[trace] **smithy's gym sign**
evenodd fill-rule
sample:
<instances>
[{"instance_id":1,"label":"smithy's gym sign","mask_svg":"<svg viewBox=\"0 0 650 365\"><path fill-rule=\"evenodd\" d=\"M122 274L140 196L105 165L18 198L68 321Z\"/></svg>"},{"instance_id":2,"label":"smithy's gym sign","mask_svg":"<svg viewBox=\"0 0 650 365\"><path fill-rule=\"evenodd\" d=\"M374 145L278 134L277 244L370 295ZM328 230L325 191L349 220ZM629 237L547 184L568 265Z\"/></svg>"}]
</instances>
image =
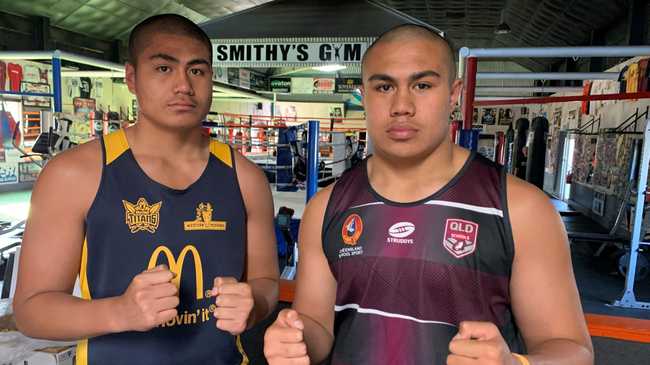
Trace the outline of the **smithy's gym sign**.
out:
<instances>
[{"instance_id":1,"label":"smithy's gym sign","mask_svg":"<svg viewBox=\"0 0 650 365\"><path fill-rule=\"evenodd\" d=\"M270 43L266 42L252 43L224 43L217 41L213 41L214 64L223 66L256 67L264 67L281 66L285 67L296 66L310 66L337 63L359 63L368 46L369 42L286 42Z\"/></svg>"}]
</instances>

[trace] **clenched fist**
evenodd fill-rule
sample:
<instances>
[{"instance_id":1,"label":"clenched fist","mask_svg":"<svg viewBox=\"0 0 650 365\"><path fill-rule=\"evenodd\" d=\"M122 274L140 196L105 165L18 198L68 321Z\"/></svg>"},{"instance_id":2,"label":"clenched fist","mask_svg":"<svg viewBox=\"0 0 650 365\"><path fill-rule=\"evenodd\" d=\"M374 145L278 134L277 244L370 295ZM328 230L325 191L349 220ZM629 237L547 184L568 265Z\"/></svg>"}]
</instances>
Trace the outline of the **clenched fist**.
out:
<instances>
[{"instance_id":1,"label":"clenched fist","mask_svg":"<svg viewBox=\"0 0 650 365\"><path fill-rule=\"evenodd\" d=\"M229 277L219 277L214 279L214 284L211 295L216 296L215 302L216 308L214 312L214 316L217 320L216 327L233 335L238 335L245 331L247 327L249 317L254 305L254 300L251 288L247 283L240 283L235 278Z\"/></svg>"},{"instance_id":2,"label":"clenched fist","mask_svg":"<svg viewBox=\"0 0 650 365\"><path fill-rule=\"evenodd\" d=\"M276 320L266 331L264 339L264 353L269 365L310 365L310 360L307 353L307 348L303 336L304 324L295 310L289 309L285 309L280 311Z\"/></svg>"},{"instance_id":3,"label":"clenched fist","mask_svg":"<svg viewBox=\"0 0 650 365\"><path fill-rule=\"evenodd\" d=\"M171 281L175 275L164 264L135 275L125 293L118 297L116 304L119 308L120 318L120 331L147 331L172 319L178 314L176 308L179 304L178 289Z\"/></svg>"},{"instance_id":4,"label":"clenched fist","mask_svg":"<svg viewBox=\"0 0 650 365\"><path fill-rule=\"evenodd\" d=\"M472 364L491 365L519 365L521 364L511 353L509 348L495 324L488 322L476 322L466 321L460 323L458 333L452 340L449 346L450 354L447 359L447 365L468 365Z\"/></svg>"}]
</instances>

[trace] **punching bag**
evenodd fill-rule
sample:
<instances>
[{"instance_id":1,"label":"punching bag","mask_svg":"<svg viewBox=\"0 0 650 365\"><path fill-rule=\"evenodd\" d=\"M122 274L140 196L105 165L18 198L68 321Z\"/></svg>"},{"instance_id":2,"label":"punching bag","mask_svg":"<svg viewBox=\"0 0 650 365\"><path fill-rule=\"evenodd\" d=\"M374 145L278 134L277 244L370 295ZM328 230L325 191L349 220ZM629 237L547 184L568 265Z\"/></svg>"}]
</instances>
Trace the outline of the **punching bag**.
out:
<instances>
[{"instance_id":1,"label":"punching bag","mask_svg":"<svg viewBox=\"0 0 650 365\"><path fill-rule=\"evenodd\" d=\"M292 151L290 146L296 142L296 127L285 128L279 129L279 136L276 160L276 174L275 179L277 191L296 191L297 189L294 184L293 165L294 161Z\"/></svg>"},{"instance_id":2,"label":"punching bag","mask_svg":"<svg viewBox=\"0 0 650 365\"><path fill-rule=\"evenodd\" d=\"M514 129L512 127L512 123L510 123L508 129L505 134L505 165L507 173L512 173L512 163L513 145L515 133Z\"/></svg>"},{"instance_id":3,"label":"punching bag","mask_svg":"<svg viewBox=\"0 0 650 365\"><path fill-rule=\"evenodd\" d=\"M541 189L543 189L544 179L544 175L546 148L546 142L549 125L548 120L543 117L537 117L533 119L529 134L527 163L526 170L526 180Z\"/></svg>"},{"instance_id":4,"label":"punching bag","mask_svg":"<svg viewBox=\"0 0 650 365\"><path fill-rule=\"evenodd\" d=\"M524 180L526 176L526 161L527 157L524 153L524 148L526 144L529 126L529 120L525 118L519 118L516 123L516 131L514 136L512 158L512 165L511 170L512 174Z\"/></svg>"}]
</instances>

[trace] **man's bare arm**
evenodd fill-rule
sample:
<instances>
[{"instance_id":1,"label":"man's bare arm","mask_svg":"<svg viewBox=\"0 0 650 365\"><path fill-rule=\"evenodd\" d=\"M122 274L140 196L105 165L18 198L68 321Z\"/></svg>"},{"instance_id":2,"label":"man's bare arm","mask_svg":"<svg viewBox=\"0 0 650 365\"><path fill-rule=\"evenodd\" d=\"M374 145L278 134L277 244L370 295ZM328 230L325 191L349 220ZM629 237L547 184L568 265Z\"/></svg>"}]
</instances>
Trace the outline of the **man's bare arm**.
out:
<instances>
[{"instance_id":1,"label":"man's bare arm","mask_svg":"<svg viewBox=\"0 0 650 365\"><path fill-rule=\"evenodd\" d=\"M330 185L312 198L302 218L299 237L300 251L295 298L292 307L299 313L305 324L304 336L309 355L313 363L319 364L329 355L334 341L334 308L336 297L336 281L332 274L323 249L322 234L322 226L328 201L334 185Z\"/></svg>"},{"instance_id":2,"label":"man's bare arm","mask_svg":"<svg viewBox=\"0 0 650 365\"><path fill-rule=\"evenodd\" d=\"M170 282L173 275L166 267L160 266L136 275L123 295L109 298L86 300L72 296L73 287L80 268L84 239L85 216L97 192L101 173L102 162L99 142L95 141L77 147L58 156L49 163L39 177L32 194L32 203L21 250L17 289L14 301L14 309L17 326L22 332L31 337L59 340L77 340L111 333L127 331L146 331L176 316L178 301L177 288Z\"/></svg>"},{"instance_id":3,"label":"man's bare arm","mask_svg":"<svg viewBox=\"0 0 650 365\"><path fill-rule=\"evenodd\" d=\"M328 187L315 195L308 204L302 218L299 236L300 259L298 265L296 290L292 310L285 310L281 311L276 321L267 331L265 337L265 355L270 364L318 364L327 358L333 345L334 307L336 296L336 282L331 272L323 251L321 235L324 213L333 187Z\"/></svg>"},{"instance_id":4,"label":"man's bare arm","mask_svg":"<svg viewBox=\"0 0 650 365\"><path fill-rule=\"evenodd\" d=\"M551 364L558 365L584 365L593 364L593 348L583 314L572 268L569 247L566 234L561 219L545 194L527 183L513 177L508 178L508 201L515 246L515 256L511 284L511 289L514 315L521 330L529 352L528 358L533 365Z\"/></svg>"},{"instance_id":5,"label":"man's bare arm","mask_svg":"<svg viewBox=\"0 0 650 365\"><path fill-rule=\"evenodd\" d=\"M247 223L246 279L252 290L254 301L254 306L248 321L248 328L265 318L276 308L278 298L279 272L274 224L273 219L274 215L272 194L266 177L260 169L244 157L236 153L235 156L239 182L246 207Z\"/></svg>"},{"instance_id":6,"label":"man's bare arm","mask_svg":"<svg viewBox=\"0 0 650 365\"><path fill-rule=\"evenodd\" d=\"M73 340L102 334L114 331L118 325L112 321L113 304L111 299L92 301L82 300L71 295L80 267L82 247L84 240L84 225L85 215L97 190L102 162L98 143L78 147L62 154L50 161L41 173L32 193L30 212L22 242L17 287L13 305L18 328L27 335L33 337L66 340Z\"/></svg>"}]
</instances>

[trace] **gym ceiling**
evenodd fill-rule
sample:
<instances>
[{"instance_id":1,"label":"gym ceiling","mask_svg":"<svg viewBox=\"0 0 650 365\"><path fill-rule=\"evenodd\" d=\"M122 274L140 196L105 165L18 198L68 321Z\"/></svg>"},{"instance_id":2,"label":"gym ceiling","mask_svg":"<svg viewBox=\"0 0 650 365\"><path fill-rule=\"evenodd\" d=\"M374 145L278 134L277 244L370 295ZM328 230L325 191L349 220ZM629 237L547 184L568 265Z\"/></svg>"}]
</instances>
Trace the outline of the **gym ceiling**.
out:
<instances>
[{"instance_id":1,"label":"gym ceiling","mask_svg":"<svg viewBox=\"0 0 650 365\"><path fill-rule=\"evenodd\" d=\"M456 46L483 47L536 47L628 44L629 25L626 20L634 4L644 3L638 0L356 0L360 2L380 4L392 8L430 24L446 32ZM16 15L30 19L34 16L47 19L48 27L54 29L58 28L88 37L118 45L119 51L109 56L98 57L117 61L116 56L123 59L126 37L133 26L148 16L159 13L178 13L200 23L259 6L271 6L268 0L34 0L27 1L0 0L0 30L7 36L6 30L15 31L18 25L12 27L11 17ZM259 21L275 23L275 27L291 28L297 17L313 19L314 28L328 21L319 10L309 11L309 4L351 3L355 0L342 1L338 0L279 0L274 3L284 3L284 12L273 19ZM558 62L554 59L534 60L523 59L516 62L532 71L548 71L550 66ZM511 33L498 35L493 31L503 20L511 29ZM364 20L363 14L353 14L356 20ZM257 24L241 24L242 27L255 27Z\"/></svg>"}]
</instances>

